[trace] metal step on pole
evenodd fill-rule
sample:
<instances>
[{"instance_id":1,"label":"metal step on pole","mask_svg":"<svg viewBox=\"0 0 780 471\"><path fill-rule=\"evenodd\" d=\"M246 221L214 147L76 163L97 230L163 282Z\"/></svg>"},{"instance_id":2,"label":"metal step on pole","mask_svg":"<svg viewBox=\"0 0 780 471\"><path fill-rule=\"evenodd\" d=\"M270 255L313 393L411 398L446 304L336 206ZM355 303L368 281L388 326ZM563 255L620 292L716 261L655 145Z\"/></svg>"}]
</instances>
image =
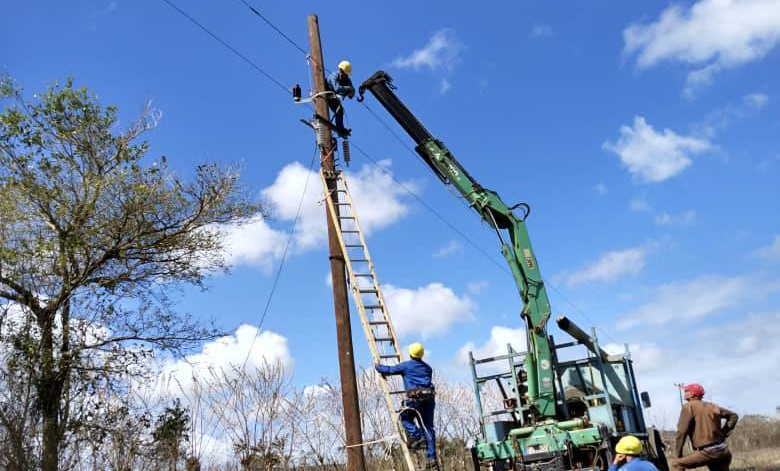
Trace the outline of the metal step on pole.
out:
<instances>
[{"instance_id":1,"label":"metal step on pole","mask_svg":"<svg viewBox=\"0 0 780 471\"><path fill-rule=\"evenodd\" d=\"M375 270L344 175L339 170L337 178L337 204L327 194L324 199L327 203L329 216L334 222L345 261L350 288L373 359L375 364L393 365L402 361L402 357L399 342L378 281ZM415 462L406 442L403 428L398 413L401 409L404 389L401 380L398 376L385 377L380 375L379 381L392 422L399 436L400 448L408 471L416 471ZM324 188L326 188L324 174L320 172Z\"/></svg>"}]
</instances>

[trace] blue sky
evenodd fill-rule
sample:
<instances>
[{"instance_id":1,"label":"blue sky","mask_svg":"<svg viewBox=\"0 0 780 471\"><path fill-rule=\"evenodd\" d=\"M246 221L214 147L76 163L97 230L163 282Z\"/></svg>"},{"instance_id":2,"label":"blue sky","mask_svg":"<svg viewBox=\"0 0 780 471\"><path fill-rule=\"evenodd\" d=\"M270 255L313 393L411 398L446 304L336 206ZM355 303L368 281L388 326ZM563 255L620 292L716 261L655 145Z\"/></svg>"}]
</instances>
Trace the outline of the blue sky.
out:
<instances>
[{"instance_id":1,"label":"blue sky","mask_svg":"<svg viewBox=\"0 0 780 471\"><path fill-rule=\"evenodd\" d=\"M319 13L326 59L332 69L341 58L351 59L356 83L382 67L394 76L402 99L482 184L498 191L507 202L526 201L534 208L527 224L544 274L552 286L553 309L585 326L596 323L604 342L633 345L642 387L651 390L660 416L675 406L674 382L701 381L716 400L744 412L773 412L780 380L780 306L780 164L778 98L780 94L780 12L773 1L700 0L693 2L567 2L565 7L544 2L512 2L480 9L467 2L372 3L347 1L338 3L252 3L299 44L306 45L306 13ZM268 203L274 218L231 233L232 273L211 279L208 292L186 291L179 308L199 318L215 318L226 330L258 323L305 182L313 148L312 133L296 121L309 111L160 0L118 1L15 2L0 19L0 67L32 93L70 75L121 110L125 124L151 99L164 117L149 137L152 157L166 155L171 166L185 173L204 160L242 165L244 183ZM380 169L356 152L349 170L377 269L406 342L423 339L433 365L455 378L462 374L458 358L470 347L486 354L511 338L522 344L520 305L508 274L473 247L472 241L502 263L494 235L448 191L360 105L350 101L347 111L355 142L382 163ZM272 305L252 353L294 364L296 382L305 386L337 375L335 337L318 181L311 176L302 217ZM179 1L178 5L286 85L309 85L305 57L237 1ZM246 352L255 330L245 329L202 354L215 362ZM411 190L469 237L466 242L406 192ZM360 365L368 365L367 347L356 323L355 346ZM382 108L369 97L366 103L389 122Z\"/></svg>"}]
</instances>

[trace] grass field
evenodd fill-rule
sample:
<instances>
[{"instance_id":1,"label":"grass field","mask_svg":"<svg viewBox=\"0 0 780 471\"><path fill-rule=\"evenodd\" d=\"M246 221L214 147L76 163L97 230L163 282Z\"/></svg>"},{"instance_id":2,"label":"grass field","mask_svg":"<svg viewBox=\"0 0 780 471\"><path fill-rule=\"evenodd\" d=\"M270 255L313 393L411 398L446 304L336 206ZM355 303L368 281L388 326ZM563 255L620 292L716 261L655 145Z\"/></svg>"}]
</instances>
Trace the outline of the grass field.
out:
<instances>
[{"instance_id":1,"label":"grass field","mask_svg":"<svg viewBox=\"0 0 780 471\"><path fill-rule=\"evenodd\" d=\"M760 471L780 471L780 443L776 448L764 448L751 451L735 452L731 468L732 470L747 471L751 470Z\"/></svg>"}]
</instances>

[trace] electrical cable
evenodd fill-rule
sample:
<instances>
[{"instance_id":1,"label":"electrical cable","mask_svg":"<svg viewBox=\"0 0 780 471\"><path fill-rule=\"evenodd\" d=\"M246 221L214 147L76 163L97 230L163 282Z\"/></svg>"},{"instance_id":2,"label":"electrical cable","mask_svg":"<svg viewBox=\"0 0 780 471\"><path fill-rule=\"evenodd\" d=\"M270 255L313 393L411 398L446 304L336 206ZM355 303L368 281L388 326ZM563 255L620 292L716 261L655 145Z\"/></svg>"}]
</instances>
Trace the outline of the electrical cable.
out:
<instances>
[{"instance_id":1,"label":"electrical cable","mask_svg":"<svg viewBox=\"0 0 780 471\"><path fill-rule=\"evenodd\" d=\"M418 162L426 169L426 174L429 169L428 165L422 158L396 131L392 129L391 125L368 105L364 101L360 104L372 115L374 119L382 125L399 143L403 147L415 158L414 160ZM466 208L470 211L471 207L460 194L455 191L450 185L445 185L445 187L450 194Z\"/></svg>"},{"instance_id":2,"label":"electrical cable","mask_svg":"<svg viewBox=\"0 0 780 471\"><path fill-rule=\"evenodd\" d=\"M352 145L378 168L392 178L396 183L443 223L460 236L469 244L505 273L512 274L506 267L443 216L406 185L396 179L394 175L381 165L363 149L352 141ZM161 0L179 13L275 84L286 93L290 92L288 88L278 80L250 59L169 0ZM309 53L286 34L258 10L245 0L238 0L295 48L306 56L307 60L311 60ZM366 104L362 103L365 109L411 154L418 158L413 159L424 164L417 153L395 132L389 124L370 107ZM586 313L575 304L558 288L550 282L545 282L568 304L575 309L577 314L582 316L595 326L596 324ZM268 300L258 328L258 334L261 328L277 284L283 263L281 264L273 285L271 295ZM599 327L611 340L616 341L605 328ZM468 206L460 196L454 195L457 200ZM289 239L282 259L285 260L289 244ZM300 215L296 214L296 223Z\"/></svg>"},{"instance_id":3,"label":"electrical cable","mask_svg":"<svg viewBox=\"0 0 780 471\"><path fill-rule=\"evenodd\" d=\"M373 163L375 167L392 178L395 183L447 226L461 237L470 245L501 270L506 273L511 275L511 271L472 239L448 220L405 184L399 180L373 157L353 141L351 143L354 148ZM596 322L566 296L562 291L549 281L545 281L545 285L549 285L561 298L575 310L573 314L588 322L601 331L611 340L618 343L609 333L604 327L598 327Z\"/></svg>"},{"instance_id":4,"label":"electrical cable","mask_svg":"<svg viewBox=\"0 0 780 471\"><path fill-rule=\"evenodd\" d=\"M244 369L261 330L265 319L268 313L282 273L283 271L289 250L300 217L304 199L307 189L310 175L315 162L318 148L316 146L310 163L309 169L292 227L291 227L285 247L267 299L254 336L242 365L242 369ZM285 94L289 92L288 88L278 80L224 40L211 31L183 10L169 0L161 0L171 7L214 39L247 63L260 73L279 87Z\"/></svg>"},{"instance_id":5,"label":"electrical cable","mask_svg":"<svg viewBox=\"0 0 780 471\"><path fill-rule=\"evenodd\" d=\"M307 60L313 60L309 52L291 38L272 22L256 8L251 5L247 0L237 0L240 2L251 10L254 14L260 18L270 27L281 36L296 49L302 53L303 53ZM324 72L330 73L331 71L322 64Z\"/></svg>"},{"instance_id":6,"label":"electrical cable","mask_svg":"<svg viewBox=\"0 0 780 471\"><path fill-rule=\"evenodd\" d=\"M242 370L244 369L261 330L265 319L269 311L280 278L284 268L288 253L300 219L310 177L315 163L317 159L318 148L315 144L314 152L310 162L303 189L298 205L295 217L286 242L267 300L262 314L258 323L256 332L243 363L242 364Z\"/></svg>"},{"instance_id":7,"label":"electrical cable","mask_svg":"<svg viewBox=\"0 0 780 471\"><path fill-rule=\"evenodd\" d=\"M361 153L365 157L371 161L378 169L392 178L394 182L435 216L443 223L463 238L470 245L492 262L500 269L506 273L511 274L508 268L507 268L484 249L475 242L466 234L449 221L434 208L406 185L400 181L388 170L383 166L373 157L369 154L361 147L351 140L351 145Z\"/></svg>"},{"instance_id":8,"label":"electrical cable","mask_svg":"<svg viewBox=\"0 0 780 471\"><path fill-rule=\"evenodd\" d=\"M308 51L303 48L280 29L275 25L265 16L255 8L246 0L238 0L253 12L257 16L262 19L265 23L273 29L285 39L294 47L306 56L308 56Z\"/></svg>"},{"instance_id":9,"label":"electrical cable","mask_svg":"<svg viewBox=\"0 0 780 471\"><path fill-rule=\"evenodd\" d=\"M287 93L289 92L289 88L263 69L253 61L239 51L234 47L207 28L202 24L171 1L169 0L161 0L198 27L222 45L244 61L265 77Z\"/></svg>"}]
</instances>

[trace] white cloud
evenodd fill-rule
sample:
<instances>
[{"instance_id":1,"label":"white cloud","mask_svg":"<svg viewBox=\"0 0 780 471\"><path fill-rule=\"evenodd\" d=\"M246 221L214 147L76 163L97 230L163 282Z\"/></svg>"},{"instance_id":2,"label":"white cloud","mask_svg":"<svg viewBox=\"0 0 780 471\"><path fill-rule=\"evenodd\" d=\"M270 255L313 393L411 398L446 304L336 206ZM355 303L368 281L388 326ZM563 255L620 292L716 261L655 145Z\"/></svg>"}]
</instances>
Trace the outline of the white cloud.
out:
<instances>
[{"instance_id":1,"label":"white cloud","mask_svg":"<svg viewBox=\"0 0 780 471\"><path fill-rule=\"evenodd\" d=\"M615 280L622 276L638 274L644 267L647 253L647 248L643 247L635 247L623 250L606 252L597 260L582 269L570 274L566 278L566 283L570 286L591 282L607 282Z\"/></svg>"},{"instance_id":2,"label":"white cloud","mask_svg":"<svg viewBox=\"0 0 780 471\"><path fill-rule=\"evenodd\" d=\"M318 172L310 171L299 162L294 162L287 165L280 171L275 180L270 186L262 190L261 194L271 207L272 216L280 220L289 222L294 221L304 188L307 190L302 203L300 216L295 235L295 240L297 248L309 248L317 245L323 241L325 236L325 218L323 206L318 204L322 197L322 187Z\"/></svg>"},{"instance_id":3,"label":"white cloud","mask_svg":"<svg viewBox=\"0 0 780 471\"><path fill-rule=\"evenodd\" d=\"M635 116L633 126L623 125L620 129L620 136L616 143L608 142L603 143L603 148L617 154L624 165L632 175L645 182L660 182L679 174L692 163L691 156L705 152L714 148L708 140L689 136L681 136L668 129L664 129L661 133L655 131L653 127L646 123L645 118L641 116Z\"/></svg>"},{"instance_id":4,"label":"white cloud","mask_svg":"<svg viewBox=\"0 0 780 471\"><path fill-rule=\"evenodd\" d=\"M652 206L643 198L634 198L630 200L629 205L630 210L636 212L652 212L653 210Z\"/></svg>"},{"instance_id":5,"label":"white cloud","mask_svg":"<svg viewBox=\"0 0 780 471\"><path fill-rule=\"evenodd\" d=\"M440 86L439 90L440 94L444 95L445 94L452 88L452 86L450 82L447 78L442 78L440 82Z\"/></svg>"},{"instance_id":6,"label":"white cloud","mask_svg":"<svg viewBox=\"0 0 780 471\"><path fill-rule=\"evenodd\" d=\"M527 351L526 344L527 343L525 329L521 328L514 329L502 326L495 326L491 328L490 338L483 345L478 346L473 342L468 342L459 349L456 354L456 360L459 365L469 365L469 360L468 353L471 352L478 359L501 355L507 353L507 345L510 343L515 351Z\"/></svg>"},{"instance_id":7,"label":"white cloud","mask_svg":"<svg viewBox=\"0 0 780 471\"><path fill-rule=\"evenodd\" d=\"M261 266L265 268L270 268L272 261L281 257L286 241L286 235L282 232L271 228L261 216L257 216L247 223L242 225L226 226L222 228L224 234L225 258L228 265L251 264Z\"/></svg>"},{"instance_id":8,"label":"white cloud","mask_svg":"<svg viewBox=\"0 0 780 471\"><path fill-rule=\"evenodd\" d=\"M736 306L748 296L752 287L753 295L757 296L761 286L759 282L742 276L737 276L729 278L718 276L703 276L689 281L664 284L655 288L651 301L624 315L618 323L617 328L622 330L642 325L662 325L675 321L683 322L706 317Z\"/></svg>"},{"instance_id":9,"label":"white cloud","mask_svg":"<svg viewBox=\"0 0 780 471\"><path fill-rule=\"evenodd\" d=\"M245 363L248 368L279 364L288 371L292 368L294 361L289 350L286 338L276 333L266 330L258 333L257 327L245 324L240 326L232 335L225 336L204 344L200 352L181 359L169 362L163 365L158 381L158 391L176 394L177 391L190 391L194 382L199 378L210 378L214 371L223 371L228 375L232 367L242 367Z\"/></svg>"},{"instance_id":10,"label":"white cloud","mask_svg":"<svg viewBox=\"0 0 780 471\"><path fill-rule=\"evenodd\" d=\"M347 172L346 177L351 190L353 201L365 235L369 235L396 222L408 213L409 209L402 198L407 196L404 187L411 191L418 192L417 185L409 181L402 182L403 187L394 180L390 170L391 160L383 160L378 162L380 167L364 165L357 173Z\"/></svg>"},{"instance_id":11,"label":"white cloud","mask_svg":"<svg viewBox=\"0 0 780 471\"><path fill-rule=\"evenodd\" d=\"M433 257L439 258L448 256L461 251L462 249L462 244L456 240L450 240L449 242L437 250L433 255Z\"/></svg>"},{"instance_id":12,"label":"white cloud","mask_svg":"<svg viewBox=\"0 0 780 471\"><path fill-rule=\"evenodd\" d=\"M761 93L753 93L746 95L743 99L744 103L749 106L759 110L763 108L768 104L769 100L769 96L765 94Z\"/></svg>"},{"instance_id":13,"label":"white cloud","mask_svg":"<svg viewBox=\"0 0 780 471\"><path fill-rule=\"evenodd\" d=\"M637 197L629 200L629 209L634 212L643 213L648 213L652 217L655 224L661 226L689 226L695 223L697 216L696 210L686 210L679 213L672 213L665 211L657 212L651 204L647 200L642 197Z\"/></svg>"},{"instance_id":14,"label":"white cloud","mask_svg":"<svg viewBox=\"0 0 780 471\"><path fill-rule=\"evenodd\" d=\"M395 58L392 65L399 68L410 68L417 70L423 68L427 68L433 71L440 70L451 71L460 61L460 57L463 47L456 37L454 29L444 28L434 33L427 43L423 48L414 50L409 56Z\"/></svg>"},{"instance_id":15,"label":"white cloud","mask_svg":"<svg viewBox=\"0 0 780 471\"><path fill-rule=\"evenodd\" d=\"M437 281L415 289L400 288L386 283L381 287L397 332L401 336L414 334L425 338L446 332L451 325L472 320L475 307L474 303L466 296L459 296L450 288Z\"/></svg>"},{"instance_id":16,"label":"white cloud","mask_svg":"<svg viewBox=\"0 0 780 471\"><path fill-rule=\"evenodd\" d=\"M481 280L479 281L474 281L467 283L467 288L466 286L468 292L474 294L478 294L482 292L486 288L489 286L489 282L485 280Z\"/></svg>"},{"instance_id":17,"label":"white cloud","mask_svg":"<svg viewBox=\"0 0 780 471\"><path fill-rule=\"evenodd\" d=\"M746 119L755 116L769 103L769 96L761 93L753 93L743 96L741 102L735 104L731 103L716 109L707 115L703 121L694 125L697 133L712 138L720 131L727 128L736 121Z\"/></svg>"},{"instance_id":18,"label":"white cloud","mask_svg":"<svg viewBox=\"0 0 780 471\"><path fill-rule=\"evenodd\" d=\"M326 230L324 208L321 202L323 197L321 181L317 172L311 171L298 162L293 162L282 169L273 183L261 192L272 214L272 221L291 225L295 219L304 189L306 189L291 249L295 253L323 246L326 239ZM409 209L403 200L405 190L393 180L389 160L379 161L379 166L363 166L357 173L347 172L346 176L363 231L368 235L397 221L407 214ZM257 217L245 225L222 227L225 234L226 259L230 265L247 264L269 267L274 260L280 258L289 235L283 230L274 228L264 219ZM416 184L403 181L405 187L416 191Z\"/></svg>"},{"instance_id":19,"label":"white cloud","mask_svg":"<svg viewBox=\"0 0 780 471\"><path fill-rule=\"evenodd\" d=\"M766 246L760 248L755 251L754 255L760 258L771 261L780 261L780 233L774 236L773 242Z\"/></svg>"},{"instance_id":20,"label":"white cloud","mask_svg":"<svg viewBox=\"0 0 780 471\"><path fill-rule=\"evenodd\" d=\"M596 185L595 184L594 188L599 195L605 195L608 193L608 189L606 185L602 183L600 183Z\"/></svg>"},{"instance_id":21,"label":"white cloud","mask_svg":"<svg viewBox=\"0 0 780 471\"><path fill-rule=\"evenodd\" d=\"M530 37L535 38L542 38L549 37L553 35L553 31L552 27L546 24L538 24L533 26L532 31L531 29Z\"/></svg>"},{"instance_id":22,"label":"white cloud","mask_svg":"<svg viewBox=\"0 0 780 471\"><path fill-rule=\"evenodd\" d=\"M698 382L705 386L706 398L741 414L752 413L772 414L776 405L776 395L766 393L780 388L780 376L766 372L775 371L780 352L780 342L773 341L780 336L780 313L767 313L758 315L748 315L724 325L720 325L685 333L684 341L674 341L661 347L660 358L652 359L645 358L656 344L647 344L631 345L638 371L637 379L640 390L648 390L653 400L653 407L646 412L651 422L669 429L675 425L680 408L679 393L673 384ZM644 364L661 366L648 369ZM728 341L724 341L724 335L728 336ZM743 386L750 383L749 389Z\"/></svg>"},{"instance_id":23,"label":"white cloud","mask_svg":"<svg viewBox=\"0 0 780 471\"><path fill-rule=\"evenodd\" d=\"M668 225L689 226L695 222L697 215L696 211L692 210L688 210L678 214L671 214L665 211L655 216L655 223L658 225Z\"/></svg>"},{"instance_id":24,"label":"white cloud","mask_svg":"<svg viewBox=\"0 0 780 471\"><path fill-rule=\"evenodd\" d=\"M696 68L689 73L686 86L686 94L691 95L700 87L711 83L714 74L724 69L736 67L762 58L780 42L780 10L776 0L699 0L688 8L680 5L668 6L656 21L646 24L632 24L624 30L625 54L636 54L638 67L648 68L665 61L679 62Z\"/></svg>"},{"instance_id":25,"label":"white cloud","mask_svg":"<svg viewBox=\"0 0 780 471\"><path fill-rule=\"evenodd\" d=\"M656 370L666 365L667 358L663 349L653 342L647 343L633 343L629 344L629 350L637 373L641 373ZM609 343L602 346L607 353L617 355L625 353L625 345L614 343Z\"/></svg>"}]
</instances>

